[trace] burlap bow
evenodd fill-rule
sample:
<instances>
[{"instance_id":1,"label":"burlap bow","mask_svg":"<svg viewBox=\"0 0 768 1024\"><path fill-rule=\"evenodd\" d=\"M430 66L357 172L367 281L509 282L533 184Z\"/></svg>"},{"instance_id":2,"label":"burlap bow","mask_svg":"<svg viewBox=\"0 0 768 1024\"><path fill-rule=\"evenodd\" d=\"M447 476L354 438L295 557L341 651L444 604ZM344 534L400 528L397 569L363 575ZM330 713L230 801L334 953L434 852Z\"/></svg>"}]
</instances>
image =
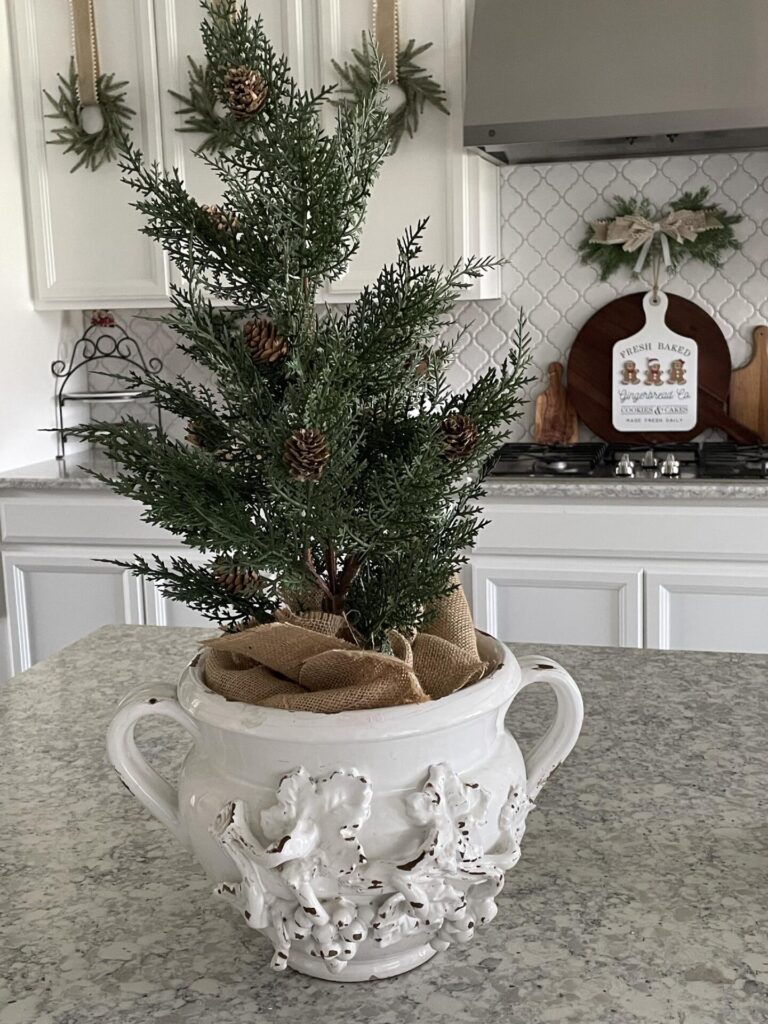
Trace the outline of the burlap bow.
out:
<instances>
[{"instance_id":1,"label":"burlap bow","mask_svg":"<svg viewBox=\"0 0 768 1024\"><path fill-rule=\"evenodd\" d=\"M392 655L361 649L347 638L348 631L344 617L316 611L296 613L286 609L277 614L277 621L205 641L204 675L207 687L231 700L289 710L330 713L426 702L446 695L477 681L497 666L480 659L469 606L460 587L439 602L427 627L410 639L394 631L388 634Z\"/></svg>"},{"instance_id":2,"label":"burlap bow","mask_svg":"<svg viewBox=\"0 0 768 1024\"><path fill-rule=\"evenodd\" d=\"M590 242L596 244L620 244L625 252L640 250L634 271L640 273L645 263L654 239L659 237L664 265L668 267L671 262L668 238L680 243L695 240L700 233L723 226L721 221L708 211L676 210L655 221L639 215L627 215L608 220L595 221L591 223L593 234Z\"/></svg>"}]
</instances>

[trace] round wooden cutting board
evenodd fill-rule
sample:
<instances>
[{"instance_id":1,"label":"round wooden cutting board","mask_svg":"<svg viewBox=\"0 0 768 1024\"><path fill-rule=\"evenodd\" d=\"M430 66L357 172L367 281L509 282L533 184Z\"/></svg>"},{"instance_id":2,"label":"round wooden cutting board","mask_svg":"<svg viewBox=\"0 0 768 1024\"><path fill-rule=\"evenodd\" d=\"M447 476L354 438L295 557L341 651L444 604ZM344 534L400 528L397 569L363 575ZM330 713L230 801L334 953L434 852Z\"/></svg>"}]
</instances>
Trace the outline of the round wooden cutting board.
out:
<instances>
[{"instance_id":1,"label":"round wooden cutting board","mask_svg":"<svg viewBox=\"0 0 768 1024\"><path fill-rule=\"evenodd\" d=\"M694 429L684 432L650 433L632 433L615 430L612 423L612 354L615 343L639 332L645 324L643 301L646 290L621 296L595 313L579 332L571 350L568 363L568 396L584 424L601 439L614 442L660 443L685 442L710 427L720 427L733 440L743 443L756 443L760 440L754 432L731 418L725 411L731 376L730 352L720 327L706 311L690 300L668 293L666 324L673 332L695 340L698 345L698 398L697 421Z\"/></svg>"}]
</instances>

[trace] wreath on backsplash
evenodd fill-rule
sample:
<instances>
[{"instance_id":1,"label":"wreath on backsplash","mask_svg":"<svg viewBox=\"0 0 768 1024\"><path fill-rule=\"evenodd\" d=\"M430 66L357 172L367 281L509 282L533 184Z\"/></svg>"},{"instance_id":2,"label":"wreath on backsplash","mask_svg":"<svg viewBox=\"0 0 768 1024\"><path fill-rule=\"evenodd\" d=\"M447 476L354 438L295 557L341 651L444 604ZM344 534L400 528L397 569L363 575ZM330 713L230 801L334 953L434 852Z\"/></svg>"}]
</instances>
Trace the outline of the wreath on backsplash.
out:
<instances>
[{"instance_id":1,"label":"wreath on backsplash","mask_svg":"<svg viewBox=\"0 0 768 1024\"><path fill-rule=\"evenodd\" d=\"M626 199L616 195L612 204L613 216L590 222L590 232L578 246L582 263L599 267L601 281L605 281L617 272L626 268L635 276L639 276L647 265L651 267L656 287L662 264L669 272L676 272L684 262L694 259L713 267L721 266L726 253L741 248L732 228L743 220L741 215L727 212L722 206L708 202L710 189L703 187L695 192L686 192L657 212L646 197Z\"/></svg>"}]
</instances>

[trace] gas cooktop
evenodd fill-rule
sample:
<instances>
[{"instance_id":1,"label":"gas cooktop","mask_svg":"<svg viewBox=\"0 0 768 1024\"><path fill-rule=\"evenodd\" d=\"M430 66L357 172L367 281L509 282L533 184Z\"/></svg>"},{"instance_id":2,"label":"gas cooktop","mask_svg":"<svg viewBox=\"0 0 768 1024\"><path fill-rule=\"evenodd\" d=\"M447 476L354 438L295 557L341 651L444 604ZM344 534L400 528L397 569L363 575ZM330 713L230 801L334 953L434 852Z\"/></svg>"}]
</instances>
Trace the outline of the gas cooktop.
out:
<instances>
[{"instance_id":1,"label":"gas cooktop","mask_svg":"<svg viewBox=\"0 0 768 1024\"><path fill-rule=\"evenodd\" d=\"M568 445L543 445L532 443L509 443L502 447L490 472L494 476L521 477L581 477L672 480L679 479L768 479L768 443L760 445L739 445L729 442L682 443L657 445L587 442Z\"/></svg>"}]
</instances>

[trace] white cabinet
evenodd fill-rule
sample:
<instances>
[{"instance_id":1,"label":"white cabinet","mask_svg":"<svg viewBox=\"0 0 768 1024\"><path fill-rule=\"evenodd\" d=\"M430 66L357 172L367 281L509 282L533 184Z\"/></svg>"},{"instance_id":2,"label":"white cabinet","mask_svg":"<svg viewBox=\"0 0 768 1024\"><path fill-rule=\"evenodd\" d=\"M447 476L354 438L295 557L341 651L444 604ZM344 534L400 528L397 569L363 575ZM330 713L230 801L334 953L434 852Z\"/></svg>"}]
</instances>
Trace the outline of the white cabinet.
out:
<instances>
[{"instance_id":1,"label":"white cabinet","mask_svg":"<svg viewBox=\"0 0 768 1024\"><path fill-rule=\"evenodd\" d=\"M143 621L143 601L141 583L125 570L93 559L115 557L112 550L67 551L43 549L37 552L11 553L4 555L2 565L4 576L13 671L22 671L104 625L116 623L138 624Z\"/></svg>"},{"instance_id":2,"label":"white cabinet","mask_svg":"<svg viewBox=\"0 0 768 1024\"><path fill-rule=\"evenodd\" d=\"M603 559L544 559L496 556L479 556L472 559L472 587L475 621L478 627L508 642L532 642L639 647L643 645L642 620L642 568L637 565L617 566Z\"/></svg>"},{"instance_id":3,"label":"white cabinet","mask_svg":"<svg viewBox=\"0 0 768 1024\"><path fill-rule=\"evenodd\" d=\"M397 237L426 216L430 219L424 239L424 262L449 265L468 255L499 255L499 169L479 155L466 151L463 146L463 121L466 42L466 0L423 0L399 5L401 43L413 37L418 43L433 42L433 46L418 59L447 90L450 117L427 107L414 139L404 138L397 151L387 160L375 186L358 252L344 277L330 285L325 296L328 301L349 301L389 263L397 258ZM353 47L359 49L362 32L370 28L370 0L324 0L318 6L319 80L333 80L332 59L343 64ZM500 272L496 270L486 275L466 297L491 298L500 296Z\"/></svg>"},{"instance_id":4,"label":"white cabinet","mask_svg":"<svg viewBox=\"0 0 768 1024\"><path fill-rule=\"evenodd\" d=\"M214 635L217 627L198 612L185 605L164 596L156 586L145 582L143 595L145 604L146 623L151 625L181 627L208 626Z\"/></svg>"},{"instance_id":5,"label":"white cabinet","mask_svg":"<svg viewBox=\"0 0 768 1024\"><path fill-rule=\"evenodd\" d=\"M507 641L643 647L655 649L768 652L768 537L764 497L715 501L680 500L670 496L633 502L629 486L626 499L548 498L544 489L538 498L528 496L515 501L513 487L506 487L504 497L493 499L493 484L484 511L488 524L480 535L465 575L471 585L472 608L477 625Z\"/></svg>"},{"instance_id":6,"label":"white cabinet","mask_svg":"<svg viewBox=\"0 0 768 1024\"><path fill-rule=\"evenodd\" d=\"M84 169L70 174L75 159L60 146L46 144L56 123L43 118L51 110L43 97L43 89L58 94L57 73L66 74L72 52L69 4L60 0L10 0L19 130L22 153L33 298L38 308L83 308L107 306L148 307L167 304L168 282L167 263L160 249L147 236L140 234L141 218L129 205L132 197L114 162L94 172ZM114 73L116 80L128 80L127 104L137 112L133 122L134 139L149 161L163 159L160 123L159 87L155 57L154 3L150 0L94 0L102 70Z\"/></svg>"},{"instance_id":7,"label":"white cabinet","mask_svg":"<svg viewBox=\"0 0 768 1024\"><path fill-rule=\"evenodd\" d=\"M155 0L158 75L163 149L165 166L178 168L188 190L202 203L215 203L220 197L219 179L211 168L193 153L202 140L202 136L178 131L183 125L183 118L177 113L181 103L171 95L171 91L184 95L189 95L188 81L189 57L198 64L205 62L200 27L204 12L199 3L188 0ZM310 0L259 0L258 4L251 4L251 10L261 16L265 32L276 50L286 54L293 73L302 86L307 80L307 68L314 69L312 46L314 38L314 3Z\"/></svg>"},{"instance_id":8,"label":"white cabinet","mask_svg":"<svg viewBox=\"0 0 768 1024\"><path fill-rule=\"evenodd\" d=\"M194 561L200 556L180 547L177 538L142 521L137 503L99 491L60 491L11 494L0 499L0 547L6 622L0 617L0 679L24 670L106 624L143 624L215 627L198 613L163 596L152 583L134 577L130 571L110 563L114 559L130 562L135 553L148 558L155 552L164 559L182 555Z\"/></svg>"},{"instance_id":9,"label":"white cabinet","mask_svg":"<svg viewBox=\"0 0 768 1024\"><path fill-rule=\"evenodd\" d=\"M46 142L53 123L44 119L43 88L56 93L56 74L66 72L72 51L68 4L62 0L9 0L11 16L34 303L40 308L137 308L167 305L171 271L159 247L139 231L141 218L130 206L133 196L114 163L70 174L73 156ZM431 217L423 255L427 261L448 264L467 254L498 255L499 249L498 169L493 164L463 149L462 138L467 0L422 0L401 5L401 38L434 43L422 59L448 91L451 116L427 109L415 139L406 139L386 165L374 193L359 252L343 279L333 284L322 298L328 301L350 300L396 254L395 241L403 229L427 215ZM218 180L213 172L190 154L201 138L179 131L178 103L168 91L187 93L187 56L203 57L199 29L203 11L193 0L94 0L102 68L129 82L126 101L137 111L133 123L134 139L148 160L179 168L191 192L203 203L218 199ZM300 84L310 87L333 78L332 57L343 62L371 24L370 2L361 0L262 0L250 6L263 17L265 28L277 50L285 52ZM500 274L492 271L467 297L494 297L499 294Z\"/></svg>"},{"instance_id":10,"label":"white cabinet","mask_svg":"<svg viewBox=\"0 0 768 1024\"><path fill-rule=\"evenodd\" d=\"M768 653L768 565L699 563L693 562L653 566L646 572L646 646L659 649L755 652Z\"/></svg>"}]
</instances>

